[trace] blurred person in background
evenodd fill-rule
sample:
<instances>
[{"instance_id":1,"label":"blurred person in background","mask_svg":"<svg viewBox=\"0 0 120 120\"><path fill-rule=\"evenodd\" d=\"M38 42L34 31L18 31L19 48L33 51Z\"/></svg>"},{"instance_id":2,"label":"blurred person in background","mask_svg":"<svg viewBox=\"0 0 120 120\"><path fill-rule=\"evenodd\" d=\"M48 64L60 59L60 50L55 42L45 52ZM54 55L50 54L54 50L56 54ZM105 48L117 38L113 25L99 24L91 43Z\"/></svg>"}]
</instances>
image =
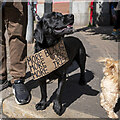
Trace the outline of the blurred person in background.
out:
<instances>
[{"instance_id":1,"label":"blurred person in background","mask_svg":"<svg viewBox=\"0 0 120 120\"><path fill-rule=\"evenodd\" d=\"M113 2L111 6L111 10L114 24L112 33L110 33L114 36L119 36L120 35L120 0L119 1L119 2Z\"/></svg>"}]
</instances>

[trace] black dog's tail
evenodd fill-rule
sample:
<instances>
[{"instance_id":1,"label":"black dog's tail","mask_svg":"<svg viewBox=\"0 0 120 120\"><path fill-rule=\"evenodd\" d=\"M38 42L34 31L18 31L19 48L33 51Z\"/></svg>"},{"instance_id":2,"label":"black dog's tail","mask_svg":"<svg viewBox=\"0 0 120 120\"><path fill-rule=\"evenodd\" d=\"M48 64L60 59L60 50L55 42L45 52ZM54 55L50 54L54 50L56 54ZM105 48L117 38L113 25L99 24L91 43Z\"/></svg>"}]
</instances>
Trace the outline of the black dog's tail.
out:
<instances>
[{"instance_id":1,"label":"black dog's tail","mask_svg":"<svg viewBox=\"0 0 120 120\"><path fill-rule=\"evenodd\" d=\"M86 57L90 57L87 53L86 56Z\"/></svg>"}]
</instances>

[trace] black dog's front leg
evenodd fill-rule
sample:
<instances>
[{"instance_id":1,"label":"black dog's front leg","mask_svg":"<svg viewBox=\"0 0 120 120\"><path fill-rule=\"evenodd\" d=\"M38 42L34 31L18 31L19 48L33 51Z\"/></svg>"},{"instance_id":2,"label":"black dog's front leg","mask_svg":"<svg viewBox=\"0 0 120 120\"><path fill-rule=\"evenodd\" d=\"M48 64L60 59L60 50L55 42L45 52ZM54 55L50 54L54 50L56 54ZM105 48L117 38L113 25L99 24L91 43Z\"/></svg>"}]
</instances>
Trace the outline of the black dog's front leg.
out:
<instances>
[{"instance_id":1,"label":"black dog's front leg","mask_svg":"<svg viewBox=\"0 0 120 120\"><path fill-rule=\"evenodd\" d=\"M64 84L66 80L66 74L62 75L62 76L58 78L58 88L56 93L56 97L53 104L53 108L57 115L58 114L60 117L62 110L62 106L61 99L61 95Z\"/></svg>"},{"instance_id":2,"label":"black dog's front leg","mask_svg":"<svg viewBox=\"0 0 120 120\"><path fill-rule=\"evenodd\" d=\"M38 110L42 110L46 109L47 105L47 94L46 81L44 78L43 80L41 80L39 81L40 85L41 95L41 99L39 103L37 104L36 105L36 109Z\"/></svg>"}]
</instances>

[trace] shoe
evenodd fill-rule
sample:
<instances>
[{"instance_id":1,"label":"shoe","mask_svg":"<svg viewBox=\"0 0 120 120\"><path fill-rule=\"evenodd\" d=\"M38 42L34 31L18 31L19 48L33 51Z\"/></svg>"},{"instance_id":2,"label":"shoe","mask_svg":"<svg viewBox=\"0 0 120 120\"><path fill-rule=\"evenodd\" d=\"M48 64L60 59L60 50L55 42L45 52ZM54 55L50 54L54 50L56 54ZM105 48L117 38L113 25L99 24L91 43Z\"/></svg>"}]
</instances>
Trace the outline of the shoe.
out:
<instances>
[{"instance_id":1,"label":"shoe","mask_svg":"<svg viewBox=\"0 0 120 120\"><path fill-rule=\"evenodd\" d=\"M118 29L118 32L120 36L120 29Z\"/></svg>"},{"instance_id":2,"label":"shoe","mask_svg":"<svg viewBox=\"0 0 120 120\"><path fill-rule=\"evenodd\" d=\"M13 92L15 96L15 99L16 103L20 105L28 103L30 100L30 95L25 85L24 86L24 82L23 79L19 79L21 80L15 80L13 86Z\"/></svg>"},{"instance_id":3,"label":"shoe","mask_svg":"<svg viewBox=\"0 0 120 120\"><path fill-rule=\"evenodd\" d=\"M7 88L12 86L11 82L7 80L4 81L0 80L0 91L1 91Z\"/></svg>"},{"instance_id":4,"label":"shoe","mask_svg":"<svg viewBox=\"0 0 120 120\"><path fill-rule=\"evenodd\" d=\"M119 36L120 35L120 31L118 30L114 31L110 34L114 36Z\"/></svg>"}]
</instances>

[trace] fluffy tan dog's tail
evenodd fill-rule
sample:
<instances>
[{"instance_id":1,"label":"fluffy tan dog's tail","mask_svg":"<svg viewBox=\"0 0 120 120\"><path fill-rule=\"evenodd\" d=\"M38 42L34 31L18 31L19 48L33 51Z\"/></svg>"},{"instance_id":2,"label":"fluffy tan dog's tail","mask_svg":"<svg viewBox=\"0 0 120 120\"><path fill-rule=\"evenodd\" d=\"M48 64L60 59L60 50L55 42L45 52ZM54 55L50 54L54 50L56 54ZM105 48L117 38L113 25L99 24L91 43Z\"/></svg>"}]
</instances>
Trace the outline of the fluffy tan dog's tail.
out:
<instances>
[{"instance_id":1,"label":"fluffy tan dog's tail","mask_svg":"<svg viewBox=\"0 0 120 120\"><path fill-rule=\"evenodd\" d=\"M97 62L100 62L103 63L101 62L105 63L109 61L114 61L113 58L107 58L101 57L97 59Z\"/></svg>"},{"instance_id":2,"label":"fluffy tan dog's tail","mask_svg":"<svg viewBox=\"0 0 120 120\"><path fill-rule=\"evenodd\" d=\"M116 61L112 58L105 58L101 57L96 61L99 62L104 63L105 67L108 67L106 68L113 70L111 69L116 69L118 72L118 61Z\"/></svg>"}]
</instances>

